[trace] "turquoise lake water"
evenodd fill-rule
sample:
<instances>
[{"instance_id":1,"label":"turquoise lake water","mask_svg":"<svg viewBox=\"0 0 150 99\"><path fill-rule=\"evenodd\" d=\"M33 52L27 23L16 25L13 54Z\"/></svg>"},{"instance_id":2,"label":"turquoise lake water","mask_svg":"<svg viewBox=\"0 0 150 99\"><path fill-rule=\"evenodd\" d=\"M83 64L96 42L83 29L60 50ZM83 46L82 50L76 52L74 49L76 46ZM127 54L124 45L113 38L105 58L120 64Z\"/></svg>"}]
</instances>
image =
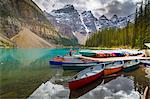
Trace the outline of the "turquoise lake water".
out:
<instances>
[{"instance_id":1,"label":"turquoise lake water","mask_svg":"<svg viewBox=\"0 0 150 99\"><path fill-rule=\"evenodd\" d=\"M8 98L13 97L26 97L30 95L42 82L45 82L51 78L56 72L56 70L51 69L49 64L49 60L58 55L65 55L68 53L69 49L0 49L0 97L4 97Z\"/></svg>"},{"instance_id":2,"label":"turquoise lake water","mask_svg":"<svg viewBox=\"0 0 150 99\"><path fill-rule=\"evenodd\" d=\"M56 69L50 68L49 61L49 60L58 55L64 55L68 54L69 50L70 49L64 48L66 49L19 49L15 48L17 49L0 49L0 98L26 98L30 96L42 83L44 83L49 80L56 76L56 74L60 74L62 78L57 82L63 84L67 82L68 77L72 77L73 75L77 73L78 72L67 71L63 72L62 69ZM140 92L141 92L144 90L145 86L150 85L150 79L146 78L145 77L145 73L143 69L144 68L142 68L130 73L123 73L122 71L122 74L128 75L129 78L134 78L131 80L135 83L134 88ZM63 82L60 80L63 79Z\"/></svg>"}]
</instances>

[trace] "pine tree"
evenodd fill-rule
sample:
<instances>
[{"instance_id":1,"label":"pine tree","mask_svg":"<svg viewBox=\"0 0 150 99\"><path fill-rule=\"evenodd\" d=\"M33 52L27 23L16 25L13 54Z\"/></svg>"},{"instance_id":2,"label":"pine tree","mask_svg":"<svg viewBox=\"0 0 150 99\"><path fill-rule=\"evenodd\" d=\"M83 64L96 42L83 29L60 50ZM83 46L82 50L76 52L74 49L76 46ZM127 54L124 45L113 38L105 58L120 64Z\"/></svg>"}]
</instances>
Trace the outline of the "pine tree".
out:
<instances>
[{"instance_id":1,"label":"pine tree","mask_svg":"<svg viewBox=\"0 0 150 99\"><path fill-rule=\"evenodd\" d=\"M126 30L125 35L126 33L125 38L125 42L126 40L125 45L127 45L129 44L129 22L128 20Z\"/></svg>"},{"instance_id":2,"label":"pine tree","mask_svg":"<svg viewBox=\"0 0 150 99\"><path fill-rule=\"evenodd\" d=\"M136 36L138 30L137 26L138 26L137 20L138 14L137 9L136 7L135 20L134 29L133 27L134 30L133 31L132 44L132 48L136 47L135 46Z\"/></svg>"}]
</instances>

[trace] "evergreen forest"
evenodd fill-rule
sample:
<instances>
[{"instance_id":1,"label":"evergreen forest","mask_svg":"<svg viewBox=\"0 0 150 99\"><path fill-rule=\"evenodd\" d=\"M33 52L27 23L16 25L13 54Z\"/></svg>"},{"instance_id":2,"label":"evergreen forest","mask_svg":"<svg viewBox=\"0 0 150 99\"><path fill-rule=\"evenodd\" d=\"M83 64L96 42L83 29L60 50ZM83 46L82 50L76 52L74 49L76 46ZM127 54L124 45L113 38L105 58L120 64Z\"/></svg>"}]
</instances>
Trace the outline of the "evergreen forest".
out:
<instances>
[{"instance_id":1,"label":"evergreen forest","mask_svg":"<svg viewBox=\"0 0 150 99\"><path fill-rule=\"evenodd\" d=\"M121 46L133 48L139 48L141 49L145 47L144 44L145 43L150 42L150 0L145 0L140 3L136 9L134 23L132 23L129 21L127 22L127 26L123 28L106 28L96 32L90 37L88 39L85 46L90 47L121 47Z\"/></svg>"}]
</instances>

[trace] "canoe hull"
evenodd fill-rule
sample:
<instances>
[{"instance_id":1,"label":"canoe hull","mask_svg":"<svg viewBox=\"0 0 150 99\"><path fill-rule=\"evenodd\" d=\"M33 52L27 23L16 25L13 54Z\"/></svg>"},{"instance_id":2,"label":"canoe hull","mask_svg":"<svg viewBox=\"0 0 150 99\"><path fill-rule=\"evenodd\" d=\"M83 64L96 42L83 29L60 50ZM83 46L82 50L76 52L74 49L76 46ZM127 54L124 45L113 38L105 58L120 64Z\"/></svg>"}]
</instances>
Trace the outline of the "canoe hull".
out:
<instances>
[{"instance_id":1,"label":"canoe hull","mask_svg":"<svg viewBox=\"0 0 150 99\"><path fill-rule=\"evenodd\" d=\"M83 52L85 51L81 52L78 52L83 56L92 57L96 56L96 53L90 52L85 52L87 51Z\"/></svg>"},{"instance_id":2,"label":"canoe hull","mask_svg":"<svg viewBox=\"0 0 150 99\"><path fill-rule=\"evenodd\" d=\"M69 99L77 99L81 96L92 90L103 83L103 79L101 78L98 79L86 85L75 90L71 90L70 93L69 97L71 98Z\"/></svg>"},{"instance_id":3,"label":"canoe hull","mask_svg":"<svg viewBox=\"0 0 150 99\"><path fill-rule=\"evenodd\" d=\"M96 54L96 56L94 57L99 58L106 58L108 56L105 54Z\"/></svg>"},{"instance_id":4,"label":"canoe hull","mask_svg":"<svg viewBox=\"0 0 150 99\"><path fill-rule=\"evenodd\" d=\"M70 81L69 84L69 89L71 90L75 90L80 88L96 80L104 75L104 71L100 71L102 72L96 74L92 76L89 76L85 78L73 81Z\"/></svg>"},{"instance_id":5,"label":"canoe hull","mask_svg":"<svg viewBox=\"0 0 150 99\"><path fill-rule=\"evenodd\" d=\"M126 67L122 70L125 72L130 72L135 70L139 68L139 65L137 64L129 67Z\"/></svg>"},{"instance_id":6,"label":"canoe hull","mask_svg":"<svg viewBox=\"0 0 150 99\"><path fill-rule=\"evenodd\" d=\"M144 63L144 66L150 66L150 63Z\"/></svg>"},{"instance_id":7,"label":"canoe hull","mask_svg":"<svg viewBox=\"0 0 150 99\"><path fill-rule=\"evenodd\" d=\"M105 76L108 75L116 73L122 70L123 69L122 65L121 67L111 68L109 68L104 70L104 74Z\"/></svg>"},{"instance_id":8,"label":"canoe hull","mask_svg":"<svg viewBox=\"0 0 150 99\"><path fill-rule=\"evenodd\" d=\"M56 61L51 60L50 62L49 60L49 64L52 65L62 65L62 62Z\"/></svg>"},{"instance_id":9,"label":"canoe hull","mask_svg":"<svg viewBox=\"0 0 150 99\"><path fill-rule=\"evenodd\" d=\"M75 67L75 65L79 66L81 65L85 65L88 64L86 65L91 64L101 63L99 62L71 62L57 61L52 60L48 62L50 63L48 64L53 65L65 65L70 66L74 65Z\"/></svg>"}]
</instances>

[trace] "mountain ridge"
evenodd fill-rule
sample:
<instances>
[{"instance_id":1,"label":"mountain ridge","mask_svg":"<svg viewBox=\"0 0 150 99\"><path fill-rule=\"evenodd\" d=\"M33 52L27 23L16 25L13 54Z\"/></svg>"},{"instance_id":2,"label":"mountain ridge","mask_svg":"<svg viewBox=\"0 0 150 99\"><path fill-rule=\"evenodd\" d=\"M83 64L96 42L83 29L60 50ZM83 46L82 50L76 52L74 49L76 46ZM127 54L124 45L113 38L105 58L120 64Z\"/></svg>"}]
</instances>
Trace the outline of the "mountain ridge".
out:
<instances>
[{"instance_id":1,"label":"mountain ridge","mask_svg":"<svg viewBox=\"0 0 150 99\"><path fill-rule=\"evenodd\" d=\"M121 16L114 15L109 19L104 15L101 16L97 19L93 14L91 11L84 11L81 13L76 10L74 6L69 4L70 5L66 5L62 8L55 10L53 10L49 13L45 13L51 15L46 17L51 21L53 21L53 25L60 29L60 33L62 29L61 28L66 25L67 26L69 31L65 31L68 33L65 35L73 35L77 38L79 43L84 45L86 43L82 43L86 41L78 40L81 38L76 35L76 34L79 33L82 35L87 36L88 34L88 38L90 36L97 31L107 28L122 28L126 26L127 26L128 21L131 20L129 16L125 17L121 17ZM54 21L51 17L55 18L55 20ZM56 25L57 22L57 27ZM84 40L86 40L85 38Z\"/></svg>"}]
</instances>

